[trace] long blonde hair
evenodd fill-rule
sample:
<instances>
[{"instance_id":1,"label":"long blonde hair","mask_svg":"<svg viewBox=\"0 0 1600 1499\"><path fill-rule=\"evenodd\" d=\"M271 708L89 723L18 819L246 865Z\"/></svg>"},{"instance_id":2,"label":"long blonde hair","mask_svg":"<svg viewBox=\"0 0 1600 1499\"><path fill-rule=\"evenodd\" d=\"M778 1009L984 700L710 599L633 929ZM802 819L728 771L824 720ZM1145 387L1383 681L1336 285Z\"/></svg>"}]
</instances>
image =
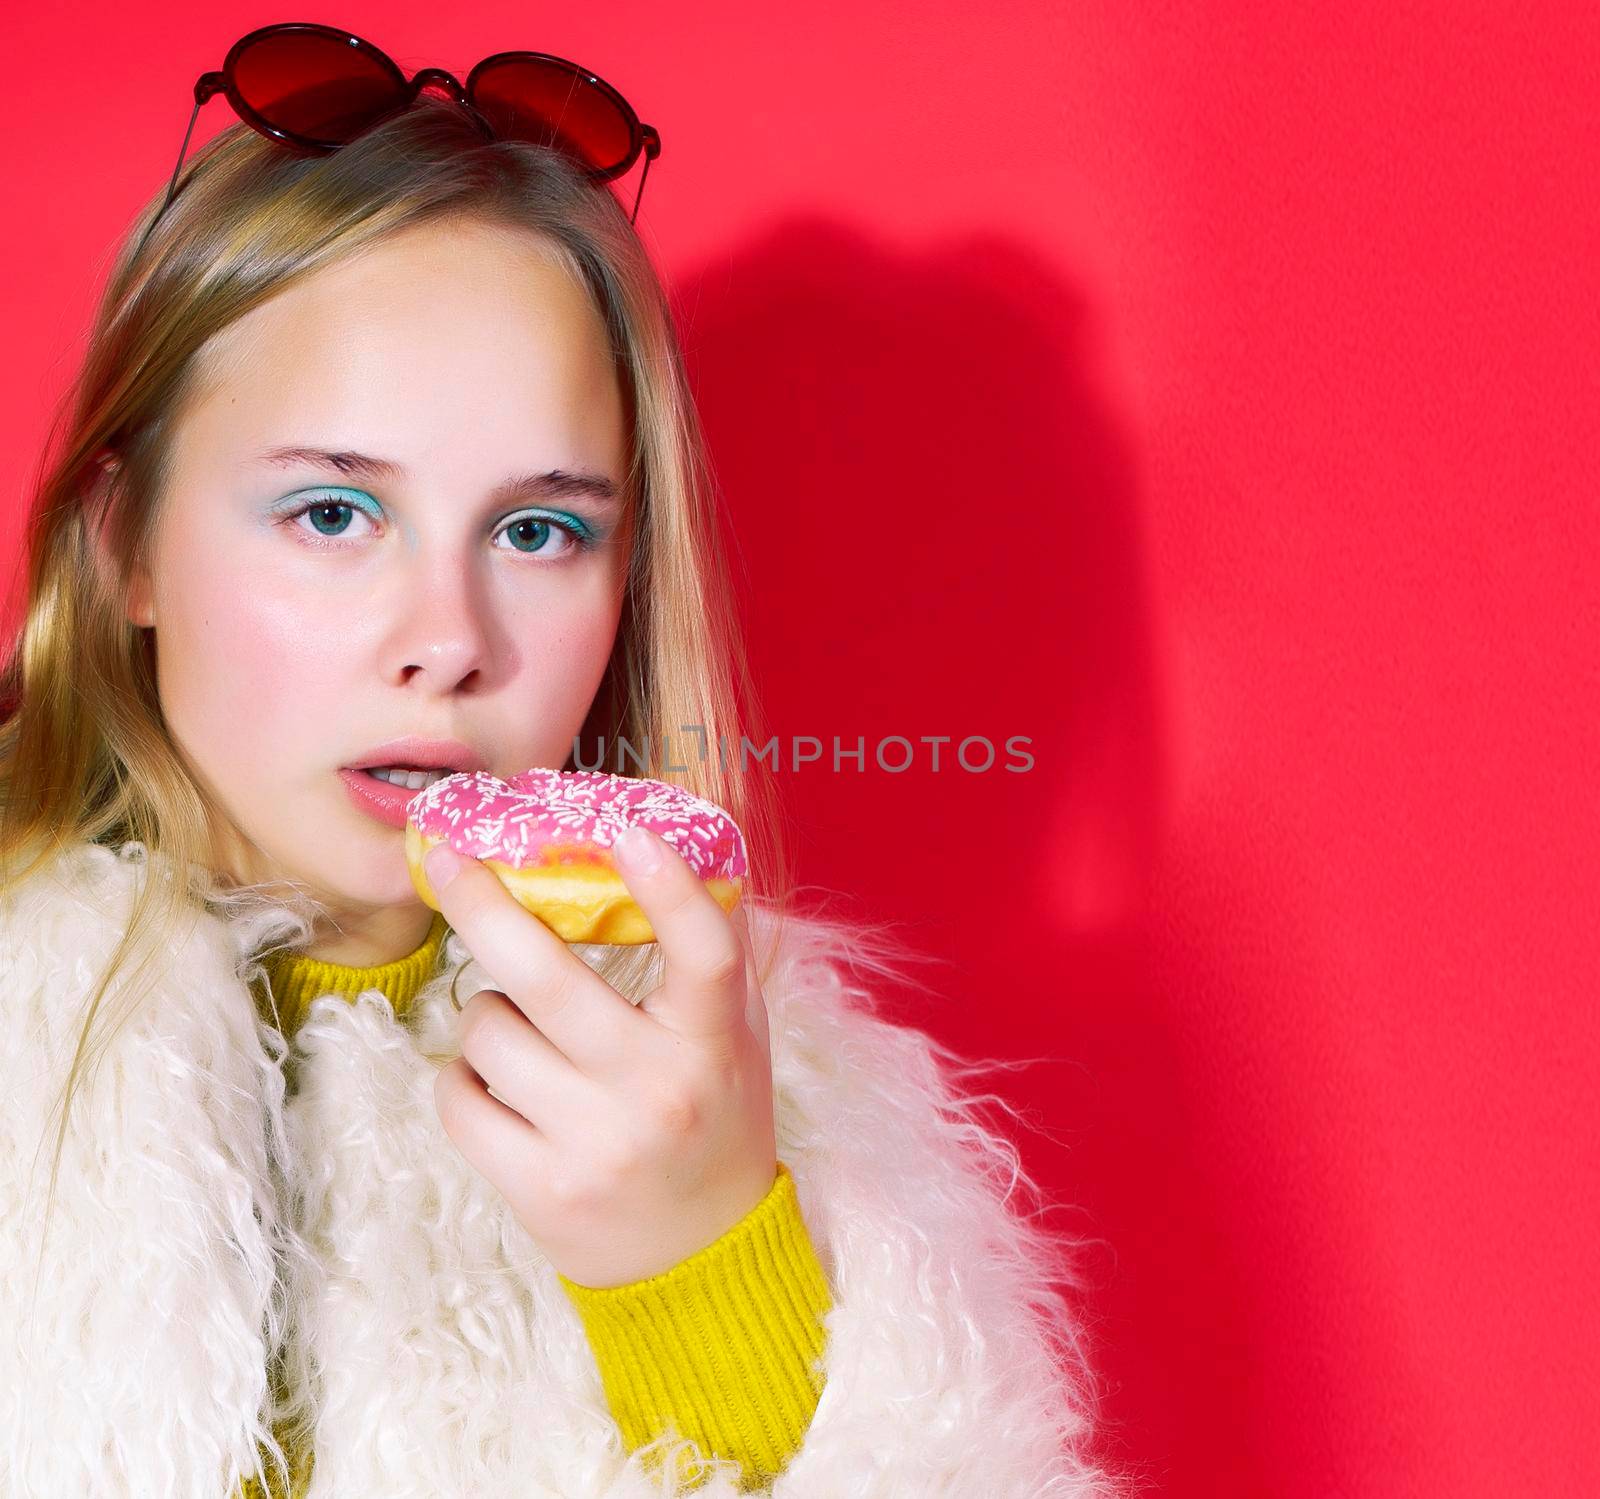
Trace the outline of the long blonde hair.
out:
<instances>
[{"instance_id":1,"label":"long blonde hair","mask_svg":"<svg viewBox=\"0 0 1600 1499\"><path fill-rule=\"evenodd\" d=\"M207 864L221 837L249 840L190 773L163 724L149 630L129 623L123 607L131 559L148 558L178 420L196 380L197 354L224 327L302 278L410 225L467 217L538 234L591 296L606 326L631 432L627 488L634 540L617 643L580 737L583 743L681 744L685 725L703 725L709 746L763 738L715 522L716 489L664 290L619 201L554 148L484 139L456 105L426 97L325 159L294 155L242 124L225 129L194 155L165 214L153 197L127 234L103 292L80 373L61 410L28 516L23 617L0 683L0 899L66 845L139 843L169 863L177 878L142 880L125 930L91 998L63 1093L49 1187L52 1202L73 1097L148 990L153 968L205 905L249 896ZM774 783L738 753L712 753L669 777L726 808L744 829L751 861L747 889L783 919L793 890ZM116 1006L101 1004L118 977ZM301 912L323 909L306 895Z\"/></svg>"}]
</instances>

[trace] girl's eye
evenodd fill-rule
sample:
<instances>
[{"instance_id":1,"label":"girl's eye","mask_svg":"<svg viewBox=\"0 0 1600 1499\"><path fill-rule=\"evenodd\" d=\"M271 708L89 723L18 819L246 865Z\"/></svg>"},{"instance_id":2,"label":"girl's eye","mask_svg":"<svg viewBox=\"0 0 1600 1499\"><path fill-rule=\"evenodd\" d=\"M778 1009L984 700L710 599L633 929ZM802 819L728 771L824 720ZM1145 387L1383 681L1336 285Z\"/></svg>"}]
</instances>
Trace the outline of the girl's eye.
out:
<instances>
[{"instance_id":1,"label":"girl's eye","mask_svg":"<svg viewBox=\"0 0 1600 1499\"><path fill-rule=\"evenodd\" d=\"M530 554L545 555L547 542L552 534L559 535L564 543L555 553L558 557L574 550L583 550L592 544L589 533L577 524L556 518L530 515L516 518L499 533L512 537L512 549Z\"/></svg>"},{"instance_id":2,"label":"girl's eye","mask_svg":"<svg viewBox=\"0 0 1600 1499\"><path fill-rule=\"evenodd\" d=\"M595 535L580 521L557 515L523 515L512 520L499 532L512 538L511 549L529 555L553 558L588 549L596 543ZM369 521L373 518L366 509L351 502L318 498L296 507L282 517L283 523L288 523L315 548L326 549L324 541L341 539L347 534L350 520L358 513ZM552 549L548 544L552 535L560 536L564 544ZM303 518L309 520L316 535L297 523Z\"/></svg>"},{"instance_id":3,"label":"girl's eye","mask_svg":"<svg viewBox=\"0 0 1600 1499\"><path fill-rule=\"evenodd\" d=\"M316 530L317 535L327 538L335 538L347 533L347 515L361 514L366 518L371 519L364 510L358 512L357 507L348 502L318 500L301 505L284 515L285 522L296 522L303 517L309 518Z\"/></svg>"}]
</instances>

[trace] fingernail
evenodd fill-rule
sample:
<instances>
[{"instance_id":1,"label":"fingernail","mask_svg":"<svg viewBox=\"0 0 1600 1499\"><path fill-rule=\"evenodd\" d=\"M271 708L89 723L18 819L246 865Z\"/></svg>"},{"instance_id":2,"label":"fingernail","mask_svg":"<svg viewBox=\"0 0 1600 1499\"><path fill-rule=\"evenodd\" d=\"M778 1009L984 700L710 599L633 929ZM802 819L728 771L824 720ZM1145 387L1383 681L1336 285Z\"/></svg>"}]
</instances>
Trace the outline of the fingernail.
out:
<instances>
[{"instance_id":1,"label":"fingernail","mask_svg":"<svg viewBox=\"0 0 1600 1499\"><path fill-rule=\"evenodd\" d=\"M618 857L630 872L645 875L653 874L661 866L661 850L653 836L641 827L631 827L620 836L615 845Z\"/></svg>"},{"instance_id":2,"label":"fingernail","mask_svg":"<svg viewBox=\"0 0 1600 1499\"><path fill-rule=\"evenodd\" d=\"M425 873L435 892L443 890L454 880L466 861L446 843L439 843L429 850L423 861Z\"/></svg>"}]
</instances>

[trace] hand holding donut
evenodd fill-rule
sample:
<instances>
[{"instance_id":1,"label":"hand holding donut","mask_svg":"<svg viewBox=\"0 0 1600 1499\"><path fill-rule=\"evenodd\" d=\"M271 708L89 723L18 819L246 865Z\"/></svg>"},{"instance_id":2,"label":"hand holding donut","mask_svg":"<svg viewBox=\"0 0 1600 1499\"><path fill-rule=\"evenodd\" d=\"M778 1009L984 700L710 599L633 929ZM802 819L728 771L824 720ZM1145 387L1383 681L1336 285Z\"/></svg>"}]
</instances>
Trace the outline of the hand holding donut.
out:
<instances>
[{"instance_id":1,"label":"hand holding donut","mask_svg":"<svg viewBox=\"0 0 1600 1499\"><path fill-rule=\"evenodd\" d=\"M611 845L615 866L662 947L664 979L637 1007L603 980L487 867L444 843L428 851L425 872L440 911L500 988L478 990L463 1007L458 1021L462 1056L442 1068L435 1081L435 1104L446 1133L470 1164L504 1195L518 1220L560 1273L584 1287L617 1286L662 1273L720 1237L759 1204L775 1182L777 1164L768 1019L742 907L726 912L697 871L655 833L635 826Z\"/></svg>"}]
</instances>

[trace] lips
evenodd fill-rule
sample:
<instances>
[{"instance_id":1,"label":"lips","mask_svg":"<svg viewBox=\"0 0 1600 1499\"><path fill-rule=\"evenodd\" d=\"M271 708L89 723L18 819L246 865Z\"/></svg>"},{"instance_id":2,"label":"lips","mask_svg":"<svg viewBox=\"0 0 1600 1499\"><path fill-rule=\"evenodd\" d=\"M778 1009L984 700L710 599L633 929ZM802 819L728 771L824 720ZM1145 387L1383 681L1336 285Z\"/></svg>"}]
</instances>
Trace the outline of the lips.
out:
<instances>
[{"instance_id":1,"label":"lips","mask_svg":"<svg viewBox=\"0 0 1600 1499\"><path fill-rule=\"evenodd\" d=\"M412 799L423 794L405 787L396 786L367 775L363 769L345 768L337 772L356 808L385 826L400 830L405 829L407 808Z\"/></svg>"},{"instance_id":2,"label":"lips","mask_svg":"<svg viewBox=\"0 0 1600 1499\"><path fill-rule=\"evenodd\" d=\"M407 736L377 745L348 762L345 768L354 771L377 767L429 770L443 770L449 773L486 769L486 760L466 743L448 739L429 739L418 736Z\"/></svg>"}]
</instances>

